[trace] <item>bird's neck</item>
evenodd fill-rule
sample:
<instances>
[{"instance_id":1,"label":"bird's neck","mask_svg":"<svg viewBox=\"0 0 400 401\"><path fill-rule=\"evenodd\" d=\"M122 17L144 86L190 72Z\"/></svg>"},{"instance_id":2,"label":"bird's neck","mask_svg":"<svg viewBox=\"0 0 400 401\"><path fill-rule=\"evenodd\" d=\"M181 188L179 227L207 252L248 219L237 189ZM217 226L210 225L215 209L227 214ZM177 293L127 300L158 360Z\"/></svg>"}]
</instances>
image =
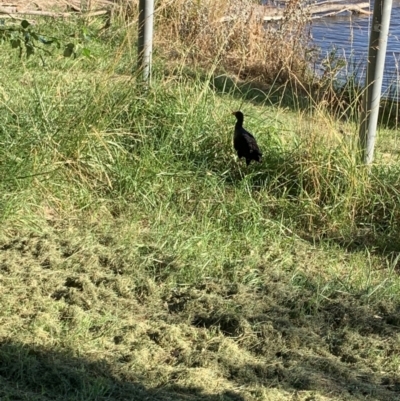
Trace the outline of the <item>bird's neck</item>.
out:
<instances>
[{"instance_id":1,"label":"bird's neck","mask_svg":"<svg viewBox=\"0 0 400 401\"><path fill-rule=\"evenodd\" d=\"M243 125L243 119L237 119L235 126L238 127L242 127Z\"/></svg>"}]
</instances>

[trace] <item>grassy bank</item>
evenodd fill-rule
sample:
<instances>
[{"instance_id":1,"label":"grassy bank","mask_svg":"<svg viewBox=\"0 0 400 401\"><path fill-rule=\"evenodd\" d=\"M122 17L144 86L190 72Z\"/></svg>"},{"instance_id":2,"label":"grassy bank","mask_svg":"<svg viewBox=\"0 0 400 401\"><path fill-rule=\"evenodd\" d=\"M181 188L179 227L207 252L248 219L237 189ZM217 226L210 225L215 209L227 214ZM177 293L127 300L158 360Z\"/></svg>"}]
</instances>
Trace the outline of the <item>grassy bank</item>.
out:
<instances>
[{"instance_id":1,"label":"grassy bank","mask_svg":"<svg viewBox=\"0 0 400 401\"><path fill-rule=\"evenodd\" d=\"M376 163L370 174L357 164L354 149L357 127L334 121L319 104L310 112L284 106L283 100L271 105L271 96L210 73L187 73L182 69L169 67L156 55L153 82L148 92L129 74L135 59L128 33L120 28L90 41L91 57L73 59L47 58L45 67L37 56L22 62L8 49L1 47L1 58L7 67L0 70L0 170L1 174L0 217L2 221L0 275L0 398L6 400L275 400L396 400L399 396L399 291L398 264L400 207L396 132L382 130ZM244 110L246 127L255 134L264 153L264 162L247 167L235 159L231 143L234 118L230 112L239 109ZM75 25L57 27L65 36L79 31Z\"/></svg>"}]
</instances>

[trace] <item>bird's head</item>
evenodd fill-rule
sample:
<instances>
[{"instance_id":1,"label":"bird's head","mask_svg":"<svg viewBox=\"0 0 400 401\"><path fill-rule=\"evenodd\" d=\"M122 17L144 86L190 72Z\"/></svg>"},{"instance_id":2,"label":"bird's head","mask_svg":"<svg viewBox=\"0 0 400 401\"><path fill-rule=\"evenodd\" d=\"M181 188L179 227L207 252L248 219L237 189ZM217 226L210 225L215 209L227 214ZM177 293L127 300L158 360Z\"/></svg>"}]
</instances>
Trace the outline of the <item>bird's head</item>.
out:
<instances>
[{"instance_id":1,"label":"bird's head","mask_svg":"<svg viewBox=\"0 0 400 401\"><path fill-rule=\"evenodd\" d=\"M243 121L244 117L243 113L240 111L236 111L231 114L236 116L235 117L238 119L236 120Z\"/></svg>"}]
</instances>

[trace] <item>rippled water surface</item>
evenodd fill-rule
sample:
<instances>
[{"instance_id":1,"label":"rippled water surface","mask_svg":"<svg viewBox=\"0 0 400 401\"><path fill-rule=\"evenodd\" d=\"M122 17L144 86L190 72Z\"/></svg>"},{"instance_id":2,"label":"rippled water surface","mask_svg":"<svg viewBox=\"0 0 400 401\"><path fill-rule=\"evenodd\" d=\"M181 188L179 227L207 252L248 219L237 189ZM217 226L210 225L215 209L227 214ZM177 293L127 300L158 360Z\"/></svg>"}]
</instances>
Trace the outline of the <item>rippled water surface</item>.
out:
<instances>
[{"instance_id":1,"label":"rippled water surface","mask_svg":"<svg viewBox=\"0 0 400 401\"><path fill-rule=\"evenodd\" d=\"M311 29L313 41L321 50L321 58L325 57L335 46L337 55L345 57L349 62L348 71L352 71L352 68L356 69L357 75L362 78L365 72L366 58L368 53L370 16L347 15L313 20ZM393 0L393 4L387 49L383 87L384 92L391 97L395 97L400 99L400 0ZM373 9L373 3L371 3L371 12Z\"/></svg>"}]
</instances>

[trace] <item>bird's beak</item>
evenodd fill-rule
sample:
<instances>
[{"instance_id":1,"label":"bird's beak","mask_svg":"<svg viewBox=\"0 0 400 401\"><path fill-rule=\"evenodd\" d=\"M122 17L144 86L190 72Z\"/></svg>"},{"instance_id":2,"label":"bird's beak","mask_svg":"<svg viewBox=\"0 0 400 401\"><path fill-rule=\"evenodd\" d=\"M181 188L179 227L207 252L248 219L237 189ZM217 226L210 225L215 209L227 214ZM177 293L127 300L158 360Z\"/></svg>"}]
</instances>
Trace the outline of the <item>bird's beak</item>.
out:
<instances>
[{"instance_id":1,"label":"bird's beak","mask_svg":"<svg viewBox=\"0 0 400 401\"><path fill-rule=\"evenodd\" d=\"M233 112L230 114L235 115L236 115L236 112Z\"/></svg>"}]
</instances>

